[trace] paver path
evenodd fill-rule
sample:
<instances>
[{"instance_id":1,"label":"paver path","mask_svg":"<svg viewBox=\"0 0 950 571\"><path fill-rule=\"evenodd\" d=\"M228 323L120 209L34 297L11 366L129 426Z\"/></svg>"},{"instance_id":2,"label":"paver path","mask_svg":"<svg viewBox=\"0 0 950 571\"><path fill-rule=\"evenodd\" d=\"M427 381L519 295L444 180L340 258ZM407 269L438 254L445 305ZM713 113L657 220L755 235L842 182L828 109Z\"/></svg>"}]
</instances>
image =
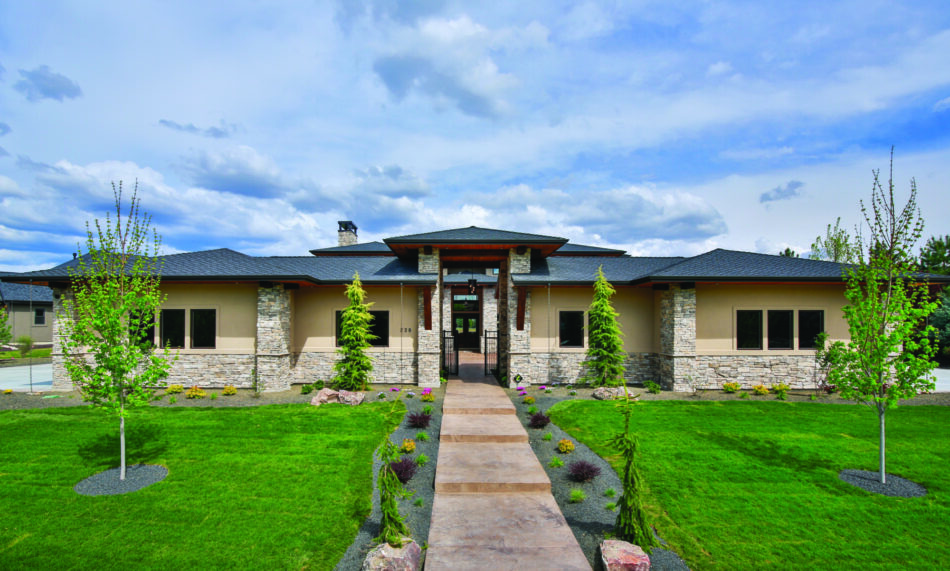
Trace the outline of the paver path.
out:
<instances>
[{"instance_id":1,"label":"paver path","mask_svg":"<svg viewBox=\"0 0 950 571\"><path fill-rule=\"evenodd\" d=\"M492 377L483 377L481 355L461 353L460 378L449 380L443 405L443 417L432 514L425 570L591 570L590 566L551 493L550 481L528 443L527 433L516 416L516 408Z\"/></svg>"}]
</instances>

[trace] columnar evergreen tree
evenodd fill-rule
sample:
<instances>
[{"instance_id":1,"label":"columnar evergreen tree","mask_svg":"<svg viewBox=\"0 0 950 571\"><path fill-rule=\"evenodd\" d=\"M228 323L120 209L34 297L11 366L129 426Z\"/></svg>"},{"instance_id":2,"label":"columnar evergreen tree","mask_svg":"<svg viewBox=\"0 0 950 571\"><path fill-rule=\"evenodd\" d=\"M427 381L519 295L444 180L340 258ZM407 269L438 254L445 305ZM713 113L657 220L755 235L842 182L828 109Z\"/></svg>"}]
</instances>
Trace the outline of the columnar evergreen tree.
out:
<instances>
[{"instance_id":1,"label":"columnar evergreen tree","mask_svg":"<svg viewBox=\"0 0 950 571\"><path fill-rule=\"evenodd\" d=\"M825 237L818 236L811 246L810 259L823 260L844 263L850 263L856 261L859 255L860 248L852 242L852 238L848 232L840 227L840 217L838 217L834 225L828 224Z\"/></svg>"},{"instance_id":2,"label":"columnar evergreen tree","mask_svg":"<svg viewBox=\"0 0 950 571\"><path fill-rule=\"evenodd\" d=\"M633 408L636 404L627 393L625 399L617 405L624 417L624 431L611 439L610 445L619 451L624 460L622 479L623 492L618 504L618 513L615 523L616 534L618 539L640 546L645 552L650 553L653 547L658 546L658 541L646 519L641 500L642 480L637 463L638 459L638 439L636 434L631 433L630 424Z\"/></svg>"},{"instance_id":3,"label":"columnar evergreen tree","mask_svg":"<svg viewBox=\"0 0 950 571\"><path fill-rule=\"evenodd\" d=\"M789 247L785 247L787 248L783 251L778 254L783 257L791 257L796 258L801 257L796 252Z\"/></svg>"},{"instance_id":4,"label":"columnar evergreen tree","mask_svg":"<svg viewBox=\"0 0 950 571\"><path fill-rule=\"evenodd\" d=\"M359 274L355 273L352 283L346 286L346 295L351 304L341 312L340 335L340 347L337 352L342 356L333 366L335 373L333 384L335 388L353 391L366 390L373 365L372 360L366 352L371 340L377 337L369 332L373 317L369 310L372 304L365 302L366 294L361 285Z\"/></svg>"},{"instance_id":5,"label":"columnar evergreen tree","mask_svg":"<svg viewBox=\"0 0 950 571\"><path fill-rule=\"evenodd\" d=\"M7 312L5 308L0 307L0 344L5 344L9 342L12 337L11 327L8 320Z\"/></svg>"},{"instance_id":6,"label":"columnar evergreen tree","mask_svg":"<svg viewBox=\"0 0 950 571\"><path fill-rule=\"evenodd\" d=\"M154 398L155 389L163 385L170 366L168 348L157 352L147 333L154 330L158 309L166 298L160 291L160 265L157 257L161 242L155 230L149 231L151 217L140 212L136 183L126 217L122 211L122 182L113 185L116 219L106 216L105 224L95 221L95 231L87 224L87 238L84 255L81 248L76 267L70 270L73 299L65 298L60 318L65 339L62 346L66 368L74 384L78 386L85 400L118 416L120 441L120 480L126 477L125 421L130 409L144 405Z\"/></svg>"},{"instance_id":7,"label":"columnar evergreen tree","mask_svg":"<svg viewBox=\"0 0 950 571\"><path fill-rule=\"evenodd\" d=\"M885 457L885 412L900 400L914 397L918 392L934 388L932 373L934 348L929 339L933 329L926 325L926 318L937 307L928 297L927 287L914 278L914 260L910 250L922 234L924 222L916 205L916 183L912 178L909 200L899 211L894 195L892 150L890 177L886 191L879 179L879 171L875 171L870 209L862 203L862 211L870 232L866 242L859 241L863 251L859 263L849 270L846 294L849 303L844 309L844 316L849 325L850 343L835 342L825 352L829 365L828 382L840 387L842 397L856 400L874 407L879 416L879 480L886 484Z\"/></svg>"},{"instance_id":8,"label":"columnar evergreen tree","mask_svg":"<svg viewBox=\"0 0 950 571\"><path fill-rule=\"evenodd\" d=\"M378 474L377 481L380 496L381 518L381 524L380 535L373 540L379 543L385 542L394 547L402 547L404 537L410 537L410 530L399 512L397 500L406 498L412 495L403 485L391 467L391 463L399 460L399 451L395 444L387 439L386 443L380 447L378 454L381 464Z\"/></svg>"},{"instance_id":9,"label":"columnar evergreen tree","mask_svg":"<svg viewBox=\"0 0 950 571\"><path fill-rule=\"evenodd\" d=\"M600 266L594 286L594 295L588 314L589 330L587 354L584 363L585 373L582 380L596 386L619 386L624 384L624 361L626 356L623 348L622 333L617 320L618 315L609 299L615 294L615 290L605 277Z\"/></svg>"}]
</instances>

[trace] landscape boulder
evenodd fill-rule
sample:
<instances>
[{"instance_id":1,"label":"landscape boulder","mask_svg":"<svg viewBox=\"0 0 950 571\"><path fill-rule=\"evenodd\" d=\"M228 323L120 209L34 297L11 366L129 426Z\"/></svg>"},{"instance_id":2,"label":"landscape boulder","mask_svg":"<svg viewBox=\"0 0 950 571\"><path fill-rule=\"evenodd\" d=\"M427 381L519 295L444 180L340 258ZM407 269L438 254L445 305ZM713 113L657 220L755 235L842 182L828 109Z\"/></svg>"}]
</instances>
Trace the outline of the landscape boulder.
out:
<instances>
[{"instance_id":1,"label":"landscape boulder","mask_svg":"<svg viewBox=\"0 0 950 571\"><path fill-rule=\"evenodd\" d=\"M599 400L612 400L624 397L624 387L597 387L592 393L592 398Z\"/></svg>"},{"instance_id":2,"label":"landscape boulder","mask_svg":"<svg viewBox=\"0 0 950 571\"><path fill-rule=\"evenodd\" d=\"M393 547L386 543L381 544L369 552L363 562L362 571L419 571L422 554L421 547L409 538L404 538L405 543L399 548Z\"/></svg>"},{"instance_id":3,"label":"landscape boulder","mask_svg":"<svg viewBox=\"0 0 950 571\"><path fill-rule=\"evenodd\" d=\"M329 403L341 403L353 406L361 404L365 398L365 393L359 392L353 392L344 390L338 391L328 388L323 388L312 398L310 404L316 406Z\"/></svg>"},{"instance_id":4,"label":"landscape boulder","mask_svg":"<svg viewBox=\"0 0 950 571\"><path fill-rule=\"evenodd\" d=\"M620 540L605 540L600 544L601 562L605 571L648 571L651 565L649 557L639 546Z\"/></svg>"}]
</instances>

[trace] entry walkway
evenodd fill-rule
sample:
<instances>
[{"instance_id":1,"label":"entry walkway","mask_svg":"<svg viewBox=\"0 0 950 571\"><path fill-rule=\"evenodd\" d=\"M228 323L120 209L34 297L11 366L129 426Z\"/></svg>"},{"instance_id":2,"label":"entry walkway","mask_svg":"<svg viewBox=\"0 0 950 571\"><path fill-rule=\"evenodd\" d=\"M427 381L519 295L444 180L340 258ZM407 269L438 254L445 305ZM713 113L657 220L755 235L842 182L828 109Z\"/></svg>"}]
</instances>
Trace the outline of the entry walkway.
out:
<instances>
[{"instance_id":1,"label":"entry walkway","mask_svg":"<svg viewBox=\"0 0 950 571\"><path fill-rule=\"evenodd\" d=\"M443 406L443 416L431 522L425 571L456 570L522 570L526 569L591 570L590 566L551 493L550 481L528 443L528 435L516 415L515 406L493 378L483 376L482 355L463 352L460 356L459 379L449 379Z\"/></svg>"}]
</instances>

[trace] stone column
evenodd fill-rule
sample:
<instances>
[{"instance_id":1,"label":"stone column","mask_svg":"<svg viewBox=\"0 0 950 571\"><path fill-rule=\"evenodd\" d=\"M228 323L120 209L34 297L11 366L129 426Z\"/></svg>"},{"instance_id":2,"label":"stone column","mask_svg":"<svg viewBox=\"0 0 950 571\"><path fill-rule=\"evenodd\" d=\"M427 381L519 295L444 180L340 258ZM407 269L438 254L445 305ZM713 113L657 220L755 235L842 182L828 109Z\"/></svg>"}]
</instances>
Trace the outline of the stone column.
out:
<instances>
[{"instance_id":1,"label":"stone column","mask_svg":"<svg viewBox=\"0 0 950 571\"><path fill-rule=\"evenodd\" d=\"M63 310L63 301L67 299L72 301L74 297L71 288L53 288L52 347L51 355L52 369L52 391L70 391L75 388L65 366L65 357L62 350L65 340L65 326L72 321L72 315L67 315Z\"/></svg>"},{"instance_id":2,"label":"stone column","mask_svg":"<svg viewBox=\"0 0 950 571\"><path fill-rule=\"evenodd\" d=\"M531 300L529 291L524 291L525 301L525 311L523 328L519 330L517 326L518 318L518 302L519 292L514 286L512 274L525 274L531 272L531 257L530 248L525 248L520 254L517 249L510 249L506 273L504 277L507 287L507 295L504 300L500 299L498 304L506 306L507 335L505 340L507 347L507 379L509 388L517 385L515 377L521 375L521 385L533 384L541 380L532 378L531 369L530 334L531 327L530 312ZM504 342L499 334L499 343ZM499 275L499 283L503 277Z\"/></svg>"},{"instance_id":3,"label":"stone column","mask_svg":"<svg viewBox=\"0 0 950 571\"><path fill-rule=\"evenodd\" d=\"M292 376L290 364L291 340L291 299L290 292L286 291L281 283L268 287L263 285L258 288L256 339L256 369L258 390L267 392L287 390L291 388Z\"/></svg>"},{"instance_id":4,"label":"stone column","mask_svg":"<svg viewBox=\"0 0 950 571\"><path fill-rule=\"evenodd\" d=\"M694 286L671 284L668 290L662 291L660 297L660 351L658 362L660 383L664 388L685 392L696 379L696 299Z\"/></svg>"},{"instance_id":5,"label":"stone column","mask_svg":"<svg viewBox=\"0 0 950 571\"><path fill-rule=\"evenodd\" d=\"M431 298L431 307L433 314L431 322L432 326L431 330L425 330L425 300L426 290L423 286L419 288L418 299L417 346L417 382L420 387L430 387L434 388L440 386L441 358L441 330L439 326L441 322L440 313L440 286L429 288L429 294Z\"/></svg>"}]
</instances>

